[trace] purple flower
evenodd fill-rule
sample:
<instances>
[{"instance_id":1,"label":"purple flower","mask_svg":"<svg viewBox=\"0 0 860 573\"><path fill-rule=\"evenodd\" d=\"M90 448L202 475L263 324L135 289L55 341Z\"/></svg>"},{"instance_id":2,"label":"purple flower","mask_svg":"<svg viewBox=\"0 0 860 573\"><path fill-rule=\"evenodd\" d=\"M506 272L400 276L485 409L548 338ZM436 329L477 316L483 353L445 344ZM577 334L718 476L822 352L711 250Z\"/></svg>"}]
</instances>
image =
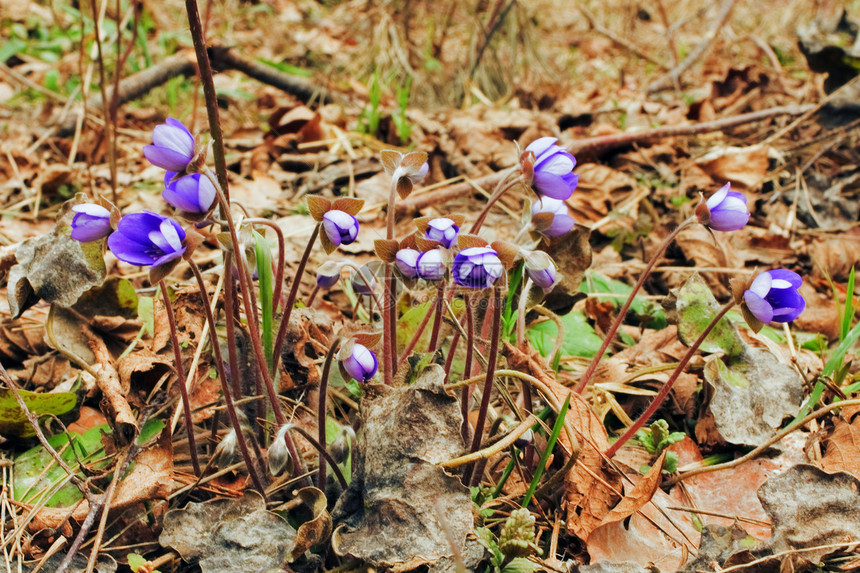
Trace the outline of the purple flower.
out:
<instances>
[{"instance_id":1,"label":"purple flower","mask_svg":"<svg viewBox=\"0 0 860 573\"><path fill-rule=\"evenodd\" d=\"M419 273L417 265L418 264L418 260L422 253L414 249L408 248L397 250L395 257L395 265L402 275L407 279L413 279L418 278Z\"/></svg>"},{"instance_id":2,"label":"purple flower","mask_svg":"<svg viewBox=\"0 0 860 573\"><path fill-rule=\"evenodd\" d=\"M139 266L158 266L178 258L185 252L186 248L182 243L185 238L185 233L181 226L170 218L147 211L126 215L120 220L117 230L108 237L108 247L119 260Z\"/></svg>"},{"instance_id":3,"label":"purple flower","mask_svg":"<svg viewBox=\"0 0 860 573\"><path fill-rule=\"evenodd\" d=\"M531 206L531 212L537 231L546 236L551 237L555 237L560 236L569 232L573 229L575 222L573 218L569 215L568 207L563 200L555 199L547 196L543 196ZM543 213L550 213L551 219L549 215L540 216L535 220L536 216Z\"/></svg>"},{"instance_id":4,"label":"purple flower","mask_svg":"<svg viewBox=\"0 0 860 573\"><path fill-rule=\"evenodd\" d=\"M368 382L376 374L378 366L377 359L372 351L360 344L356 343L352 343L347 355L341 359L341 364L345 372L354 379L361 382Z\"/></svg>"},{"instance_id":5,"label":"purple flower","mask_svg":"<svg viewBox=\"0 0 860 573\"><path fill-rule=\"evenodd\" d=\"M801 277L796 273L785 269L777 269L764 272L755 277L743 296L745 305L751 314L757 319L765 324L772 322L790 322L799 316L805 308L805 301L798 291L802 281Z\"/></svg>"},{"instance_id":6,"label":"purple flower","mask_svg":"<svg viewBox=\"0 0 860 573\"><path fill-rule=\"evenodd\" d=\"M556 144L558 138L550 137L544 137L536 140L527 146L525 151L534 153L535 159L533 167L534 173L532 185L540 195L562 200L569 198L577 186L578 178L572 171L576 164L575 158L566 150Z\"/></svg>"},{"instance_id":7,"label":"purple flower","mask_svg":"<svg viewBox=\"0 0 860 573\"><path fill-rule=\"evenodd\" d=\"M419 277L427 281L436 281L444 278L447 270L445 263L445 256L441 249L434 249L420 254L416 262L417 273Z\"/></svg>"},{"instance_id":8,"label":"purple flower","mask_svg":"<svg viewBox=\"0 0 860 573\"><path fill-rule=\"evenodd\" d=\"M337 210L330 210L323 215L323 229L331 243L336 246L347 245L355 241L359 228L358 220L353 216L343 211Z\"/></svg>"},{"instance_id":9,"label":"purple flower","mask_svg":"<svg viewBox=\"0 0 860 573\"><path fill-rule=\"evenodd\" d=\"M172 118L168 118L165 123L155 127L152 136L153 144L145 146L143 150L145 156L152 164L170 171L179 172L184 172L195 155L195 144L194 137L182 123Z\"/></svg>"},{"instance_id":10,"label":"purple flower","mask_svg":"<svg viewBox=\"0 0 860 573\"><path fill-rule=\"evenodd\" d=\"M549 291L556 283L558 279L557 271L554 263L549 255L542 251L530 251L524 257L524 267L528 275L534 283L545 291Z\"/></svg>"},{"instance_id":11,"label":"purple flower","mask_svg":"<svg viewBox=\"0 0 860 573\"><path fill-rule=\"evenodd\" d=\"M357 273L353 273L351 280L353 290L356 294L370 296L375 291L377 282L371 269L366 264L365 266L360 267Z\"/></svg>"},{"instance_id":12,"label":"purple flower","mask_svg":"<svg viewBox=\"0 0 860 573\"><path fill-rule=\"evenodd\" d=\"M429 221L425 230L425 238L439 242L444 248L450 248L456 241L459 230L459 228L454 221L448 218L437 218Z\"/></svg>"},{"instance_id":13,"label":"purple flower","mask_svg":"<svg viewBox=\"0 0 860 573\"><path fill-rule=\"evenodd\" d=\"M324 289L328 289L334 286L339 281L341 273L342 264L332 261L327 261L318 268L316 279L318 287Z\"/></svg>"},{"instance_id":14,"label":"purple flower","mask_svg":"<svg viewBox=\"0 0 860 573\"><path fill-rule=\"evenodd\" d=\"M746 225L750 217L747 207L747 201L745 196L738 192L730 191L730 182L726 184L706 201L706 212L703 217L701 211L697 210L700 221L712 229L719 231L732 231L741 229Z\"/></svg>"},{"instance_id":15,"label":"purple flower","mask_svg":"<svg viewBox=\"0 0 860 573\"><path fill-rule=\"evenodd\" d=\"M183 176L175 180L176 172L168 171L165 176L165 188L161 195L166 202L175 208L188 213L201 214L207 213L211 208L216 198L216 190L209 178L204 175L197 173Z\"/></svg>"},{"instance_id":16,"label":"purple flower","mask_svg":"<svg viewBox=\"0 0 860 573\"><path fill-rule=\"evenodd\" d=\"M89 242L98 240L111 234L112 228L110 219L111 215L110 211L106 208L100 205L88 203L75 205L71 209L76 213L71 224L72 228L71 237L75 240L82 242Z\"/></svg>"},{"instance_id":17,"label":"purple flower","mask_svg":"<svg viewBox=\"0 0 860 573\"><path fill-rule=\"evenodd\" d=\"M452 273L455 281L458 285L470 288L489 288L503 274L504 268L494 249L487 247L473 247L462 250L457 254L453 263Z\"/></svg>"}]
</instances>

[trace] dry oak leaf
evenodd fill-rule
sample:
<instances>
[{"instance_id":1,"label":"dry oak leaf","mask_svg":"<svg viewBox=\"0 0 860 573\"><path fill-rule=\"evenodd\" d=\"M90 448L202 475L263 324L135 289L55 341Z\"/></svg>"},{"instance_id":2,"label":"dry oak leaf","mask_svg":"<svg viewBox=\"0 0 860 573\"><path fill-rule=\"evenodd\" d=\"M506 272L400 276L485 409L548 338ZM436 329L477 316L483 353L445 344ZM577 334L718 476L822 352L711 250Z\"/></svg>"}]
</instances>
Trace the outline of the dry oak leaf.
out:
<instances>
[{"instance_id":1,"label":"dry oak leaf","mask_svg":"<svg viewBox=\"0 0 860 573\"><path fill-rule=\"evenodd\" d=\"M511 368L531 374L547 385L560 404L570 395L570 406L565 420L576 434L580 449L577 461L565 477L565 505L567 513L566 526L569 532L586 542L620 498L621 476L612 470L604 460L602 453L610 446L605 428L589 404L583 398L555 380L541 365L543 359L531 348L531 355L506 342L503 352ZM565 431L558 436L561 443L570 453L572 447Z\"/></svg>"},{"instance_id":2,"label":"dry oak leaf","mask_svg":"<svg viewBox=\"0 0 860 573\"><path fill-rule=\"evenodd\" d=\"M697 161L703 170L716 180L721 182L730 181L733 185L749 189L753 189L759 186L768 171L768 148L757 145L744 148L730 147L713 151Z\"/></svg>"}]
</instances>

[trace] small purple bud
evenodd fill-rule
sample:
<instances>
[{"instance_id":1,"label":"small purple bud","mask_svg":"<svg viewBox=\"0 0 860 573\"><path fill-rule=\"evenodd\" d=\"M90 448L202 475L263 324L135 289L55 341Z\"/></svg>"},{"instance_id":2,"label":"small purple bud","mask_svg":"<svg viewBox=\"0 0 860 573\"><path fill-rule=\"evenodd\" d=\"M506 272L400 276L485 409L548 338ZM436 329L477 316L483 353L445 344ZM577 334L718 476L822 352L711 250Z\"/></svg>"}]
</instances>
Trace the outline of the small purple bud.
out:
<instances>
[{"instance_id":1,"label":"small purple bud","mask_svg":"<svg viewBox=\"0 0 860 573\"><path fill-rule=\"evenodd\" d=\"M568 208L564 201L546 196L544 196L532 205L531 209L532 217L540 213L550 213L554 216L551 223L547 228L537 230L547 237L555 237L560 236L569 232L573 229L575 223L574 219L570 216Z\"/></svg>"},{"instance_id":2,"label":"small purple bud","mask_svg":"<svg viewBox=\"0 0 860 573\"><path fill-rule=\"evenodd\" d=\"M427 281L434 281L441 280L445 275L447 271L444 254L441 249L434 249L421 253L417 261L417 271L419 277Z\"/></svg>"},{"instance_id":3,"label":"small purple bud","mask_svg":"<svg viewBox=\"0 0 860 573\"><path fill-rule=\"evenodd\" d=\"M704 217L698 212L700 222L717 231L732 231L742 229L749 221L750 215L747 206L747 198L739 192L730 191L730 183L726 183L723 187L708 199L705 204L708 212Z\"/></svg>"},{"instance_id":4,"label":"small purple bud","mask_svg":"<svg viewBox=\"0 0 860 573\"><path fill-rule=\"evenodd\" d=\"M453 220L446 218L437 218L429 221L425 233L425 238L439 242L444 248L450 248L455 242L460 229Z\"/></svg>"},{"instance_id":5,"label":"small purple bud","mask_svg":"<svg viewBox=\"0 0 860 573\"><path fill-rule=\"evenodd\" d=\"M357 381L366 383L376 374L378 366L377 359L374 353L361 344L353 343L350 350L349 354L341 359L341 363L347 374Z\"/></svg>"},{"instance_id":6,"label":"small purple bud","mask_svg":"<svg viewBox=\"0 0 860 573\"><path fill-rule=\"evenodd\" d=\"M174 180L176 172L168 171L165 176L165 188L161 195L166 202L175 208L188 213L201 214L207 213L215 202L216 190L209 178L204 175L197 173L186 175Z\"/></svg>"},{"instance_id":7,"label":"small purple bud","mask_svg":"<svg viewBox=\"0 0 860 573\"><path fill-rule=\"evenodd\" d=\"M458 285L469 288L489 288L504 272L504 268L494 249L487 247L472 247L460 251L455 258L452 269L452 273L455 281Z\"/></svg>"},{"instance_id":8,"label":"small purple bud","mask_svg":"<svg viewBox=\"0 0 860 573\"><path fill-rule=\"evenodd\" d=\"M72 239L82 242L90 242L98 240L111 234L113 230L110 222L111 214L107 208L96 204L88 203L75 205L71 208L76 214L73 219L71 224L72 228L71 235Z\"/></svg>"},{"instance_id":9,"label":"small purple bud","mask_svg":"<svg viewBox=\"0 0 860 573\"><path fill-rule=\"evenodd\" d=\"M372 271L366 264L360 268L358 273L353 273L351 277L351 281L354 292L359 295L364 295L368 296L372 295L376 288L377 283Z\"/></svg>"},{"instance_id":10,"label":"small purple bud","mask_svg":"<svg viewBox=\"0 0 860 573\"><path fill-rule=\"evenodd\" d=\"M172 118L168 118L165 123L154 127L152 138L153 144L145 146L143 150L145 157L154 165L170 171L179 172L184 172L195 155L195 143L193 135L182 123Z\"/></svg>"},{"instance_id":11,"label":"small purple bud","mask_svg":"<svg viewBox=\"0 0 860 573\"><path fill-rule=\"evenodd\" d=\"M336 246L347 245L355 241L359 228L358 220L353 216L343 211L337 210L330 210L323 215L323 228L330 241Z\"/></svg>"},{"instance_id":12,"label":"small purple bud","mask_svg":"<svg viewBox=\"0 0 860 573\"><path fill-rule=\"evenodd\" d=\"M532 185L540 195L562 200L569 198L577 186L578 176L572 173L576 163L575 158L565 149L557 145L557 138L551 137L544 137L536 140L527 146L525 151L534 153L535 158L533 168L534 173Z\"/></svg>"},{"instance_id":13,"label":"small purple bud","mask_svg":"<svg viewBox=\"0 0 860 573\"><path fill-rule=\"evenodd\" d=\"M534 283L545 291L550 290L556 283L558 279L556 267L550 256L546 253L542 251L531 251L526 254L524 258L524 266L528 275Z\"/></svg>"},{"instance_id":14,"label":"small purple bud","mask_svg":"<svg viewBox=\"0 0 860 573\"><path fill-rule=\"evenodd\" d=\"M395 256L395 265L402 275L407 279L413 279L418 278L419 274L418 267L417 269L418 260L422 253L414 249L406 248L398 250Z\"/></svg>"},{"instance_id":15,"label":"small purple bud","mask_svg":"<svg viewBox=\"0 0 860 573\"><path fill-rule=\"evenodd\" d=\"M806 305L805 301L798 291L803 279L796 273L785 269L776 269L758 274L744 293L744 304L754 317L763 323L778 322L787 323L798 317L803 311Z\"/></svg>"},{"instance_id":16,"label":"small purple bud","mask_svg":"<svg viewBox=\"0 0 860 573\"><path fill-rule=\"evenodd\" d=\"M529 428L514 441L514 446L518 448L523 449L530 445L534 439L534 434L531 428Z\"/></svg>"},{"instance_id":17,"label":"small purple bud","mask_svg":"<svg viewBox=\"0 0 860 573\"><path fill-rule=\"evenodd\" d=\"M322 289L331 289L340 279L342 264L332 261L327 261L318 268L316 279L318 287Z\"/></svg>"},{"instance_id":18,"label":"small purple bud","mask_svg":"<svg viewBox=\"0 0 860 573\"><path fill-rule=\"evenodd\" d=\"M185 238L185 232L178 223L167 217L147 211L126 215L120 220L117 230L108 237L108 248L120 260L137 266L158 266L181 257L187 248L182 244Z\"/></svg>"}]
</instances>

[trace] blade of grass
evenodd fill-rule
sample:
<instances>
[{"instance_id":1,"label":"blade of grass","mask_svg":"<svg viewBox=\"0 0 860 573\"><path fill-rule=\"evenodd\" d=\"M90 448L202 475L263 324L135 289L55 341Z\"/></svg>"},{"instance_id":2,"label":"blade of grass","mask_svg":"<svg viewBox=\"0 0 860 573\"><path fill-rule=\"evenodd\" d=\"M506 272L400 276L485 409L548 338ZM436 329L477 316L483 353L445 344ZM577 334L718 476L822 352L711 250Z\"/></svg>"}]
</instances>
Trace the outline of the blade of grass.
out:
<instances>
[{"instance_id":1,"label":"blade of grass","mask_svg":"<svg viewBox=\"0 0 860 573\"><path fill-rule=\"evenodd\" d=\"M522 507L527 508L537 488L545 468L548 458L554 447L564 425L565 416L569 406L570 396L568 396L562 406L557 417L548 440L546 447L543 452L536 468L535 473L523 500Z\"/></svg>"},{"instance_id":2,"label":"blade of grass","mask_svg":"<svg viewBox=\"0 0 860 573\"><path fill-rule=\"evenodd\" d=\"M833 354L827 362L822 370L821 377L826 377L830 376L838 369L842 366L844 357L847 352L852 349L860 336L860 322L857 323L846 335ZM807 402L796 417L790 423L794 423L807 416L818 402L823 394L826 387L824 383L819 381L814 387Z\"/></svg>"},{"instance_id":3,"label":"blade of grass","mask_svg":"<svg viewBox=\"0 0 860 573\"><path fill-rule=\"evenodd\" d=\"M256 259L260 296L262 311L261 317L262 325L262 337L265 356L269 370L272 371L273 357L273 283L272 256L269 241L258 232L252 231L255 242Z\"/></svg>"},{"instance_id":4,"label":"blade of grass","mask_svg":"<svg viewBox=\"0 0 860 573\"><path fill-rule=\"evenodd\" d=\"M854 314L853 298L854 294L855 278L855 269L853 266L850 271L846 293L846 298L840 333L840 340L844 340L849 332Z\"/></svg>"}]
</instances>

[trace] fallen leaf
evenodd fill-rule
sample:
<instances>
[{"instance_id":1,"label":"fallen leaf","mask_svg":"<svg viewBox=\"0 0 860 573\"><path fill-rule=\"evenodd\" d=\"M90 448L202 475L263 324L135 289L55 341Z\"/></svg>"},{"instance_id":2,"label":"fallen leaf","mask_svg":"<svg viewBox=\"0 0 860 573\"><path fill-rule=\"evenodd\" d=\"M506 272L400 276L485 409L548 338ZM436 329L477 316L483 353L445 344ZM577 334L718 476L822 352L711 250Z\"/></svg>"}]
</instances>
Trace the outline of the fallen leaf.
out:
<instances>
[{"instance_id":1,"label":"fallen leaf","mask_svg":"<svg viewBox=\"0 0 860 573\"><path fill-rule=\"evenodd\" d=\"M61 416L73 411L78 403L78 398L75 393L71 392L37 393L25 390L18 390L29 411L35 416L52 415ZM8 389L0 389L0 435L20 437L30 437L35 436L35 430L29 422L24 411L20 407L15 395Z\"/></svg>"},{"instance_id":2,"label":"fallen leaf","mask_svg":"<svg viewBox=\"0 0 860 573\"><path fill-rule=\"evenodd\" d=\"M735 186L747 189L753 189L758 187L764 178L768 170L768 148L758 145L754 145L745 148L731 147L716 150L706 155L697 161L700 167L719 182L730 182Z\"/></svg>"},{"instance_id":3,"label":"fallen leaf","mask_svg":"<svg viewBox=\"0 0 860 573\"><path fill-rule=\"evenodd\" d=\"M847 472L860 479L860 417L856 408L844 411L836 419L833 431L823 442L826 448L824 454L818 464L821 468L828 473Z\"/></svg>"},{"instance_id":4,"label":"fallen leaf","mask_svg":"<svg viewBox=\"0 0 860 573\"><path fill-rule=\"evenodd\" d=\"M296 531L286 521L276 514L266 510L266 505L260 494L247 490L243 497L236 499L219 499L202 503L189 503L185 508L172 510L165 515L163 529L158 541L161 545L176 550L185 561L197 562L204 573L246 573L259 571L280 570L289 562L291 552L295 544Z\"/></svg>"},{"instance_id":5,"label":"fallen leaf","mask_svg":"<svg viewBox=\"0 0 860 573\"><path fill-rule=\"evenodd\" d=\"M663 450L646 475L636 483L632 490L624 496L618 504L605 516L600 525L601 526L620 521L635 513L651 499L657 489L662 477L663 463L668 450Z\"/></svg>"},{"instance_id":6,"label":"fallen leaf","mask_svg":"<svg viewBox=\"0 0 860 573\"><path fill-rule=\"evenodd\" d=\"M458 401L443 390L444 370L434 363L428 367L412 385L396 387L368 385L362 403L363 423L357 438L352 481L337 503L333 512L336 528L332 538L333 549L340 555L347 554L394 571L406 571L453 556L451 542L459 543L462 553L466 537L474 528L471 499L467 488L437 465L459 455L464 448L460 432L462 420ZM446 523L440 524L440 515L444 517Z\"/></svg>"},{"instance_id":7,"label":"fallen leaf","mask_svg":"<svg viewBox=\"0 0 860 573\"><path fill-rule=\"evenodd\" d=\"M845 472L829 474L811 465L797 464L780 475L772 477L759 488L758 494L763 506L773 522L773 537L769 548L775 553L789 551L784 558L796 568L805 564L818 564L825 555L836 552L839 548L826 548L797 552L795 550L845 542L860 543L860 514L857 510L860 505L860 480Z\"/></svg>"}]
</instances>

